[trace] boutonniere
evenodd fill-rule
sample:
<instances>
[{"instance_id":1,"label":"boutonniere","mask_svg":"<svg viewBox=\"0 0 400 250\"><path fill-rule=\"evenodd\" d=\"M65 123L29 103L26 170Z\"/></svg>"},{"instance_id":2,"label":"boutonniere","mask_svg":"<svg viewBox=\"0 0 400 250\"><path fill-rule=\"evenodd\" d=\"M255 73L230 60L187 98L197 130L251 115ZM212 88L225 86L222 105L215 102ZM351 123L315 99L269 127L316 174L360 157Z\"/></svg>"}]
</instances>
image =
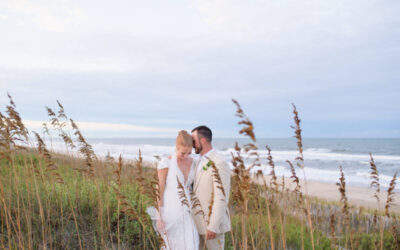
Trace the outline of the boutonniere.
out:
<instances>
[{"instance_id":1,"label":"boutonniere","mask_svg":"<svg viewBox=\"0 0 400 250\"><path fill-rule=\"evenodd\" d=\"M201 168L205 171L207 171L210 166L212 165L212 161L210 160L209 160L206 165Z\"/></svg>"}]
</instances>

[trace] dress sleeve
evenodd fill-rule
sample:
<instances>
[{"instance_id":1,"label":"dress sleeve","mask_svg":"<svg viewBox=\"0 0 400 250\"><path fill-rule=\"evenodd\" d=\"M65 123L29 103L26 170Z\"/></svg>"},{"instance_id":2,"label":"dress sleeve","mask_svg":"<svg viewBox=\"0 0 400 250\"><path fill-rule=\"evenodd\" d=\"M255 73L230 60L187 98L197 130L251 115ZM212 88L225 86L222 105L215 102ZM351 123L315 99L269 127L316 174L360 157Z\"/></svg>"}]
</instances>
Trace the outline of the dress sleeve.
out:
<instances>
[{"instance_id":1,"label":"dress sleeve","mask_svg":"<svg viewBox=\"0 0 400 250\"><path fill-rule=\"evenodd\" d=\"M157 170L166 169L164 168L169 168L170 161L171 160L166 157L164 157L158 162L157 166Z\"/></svg>"}]
</instances>

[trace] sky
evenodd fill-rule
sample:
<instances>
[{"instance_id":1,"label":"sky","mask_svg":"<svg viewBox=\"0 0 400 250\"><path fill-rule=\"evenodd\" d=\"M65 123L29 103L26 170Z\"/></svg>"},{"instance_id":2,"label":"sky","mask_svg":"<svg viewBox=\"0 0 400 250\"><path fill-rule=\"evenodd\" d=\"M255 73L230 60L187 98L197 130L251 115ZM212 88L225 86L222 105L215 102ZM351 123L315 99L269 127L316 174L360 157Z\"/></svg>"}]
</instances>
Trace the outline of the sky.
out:
<instances>
[{"instance_id":1,"label":"sky","mask_svg":"<svg viewBox=\"0 0 400 250\"><path fill-rule=\"evenodd\" d=\"M199 125L208 125L217 137L237 137L239 128L232 97L238 100L245 112L253 123L257 137L293 137L293 117L291 103L295 103L299 112L304 137L400 138L400 1L396 0L278 0L248 0L150 1L117 0L113 1L41 0L0 0L0 113L8 103L7 92L11 94L23 119L30 129L40 131L42 122L48 119L45 106L57 109L56 99L64 105L67 115L77 121L87 137L174 137L179 129L189 130Z\"/></svg>"}]
</instances>

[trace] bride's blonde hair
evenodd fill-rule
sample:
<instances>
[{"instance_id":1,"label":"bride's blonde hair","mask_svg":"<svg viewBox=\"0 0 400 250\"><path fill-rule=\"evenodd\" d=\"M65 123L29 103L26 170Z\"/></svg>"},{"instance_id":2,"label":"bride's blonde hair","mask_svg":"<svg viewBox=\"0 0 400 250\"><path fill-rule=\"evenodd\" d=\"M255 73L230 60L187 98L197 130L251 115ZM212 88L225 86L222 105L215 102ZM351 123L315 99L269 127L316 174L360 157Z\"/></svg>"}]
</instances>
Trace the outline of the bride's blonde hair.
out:
<instances>
[{"instance_id":1,"label":"bride's blonde hair","mask_svg":"<svg viewBox=\"0 0 400 250\"><path fill-rule=\"evenodd\" d=\"M176 147L180 146L189 147L193 147L193 141L192 137L187 131L183 130L180 130L176 139Z\"/></svg>"}]
</instances>

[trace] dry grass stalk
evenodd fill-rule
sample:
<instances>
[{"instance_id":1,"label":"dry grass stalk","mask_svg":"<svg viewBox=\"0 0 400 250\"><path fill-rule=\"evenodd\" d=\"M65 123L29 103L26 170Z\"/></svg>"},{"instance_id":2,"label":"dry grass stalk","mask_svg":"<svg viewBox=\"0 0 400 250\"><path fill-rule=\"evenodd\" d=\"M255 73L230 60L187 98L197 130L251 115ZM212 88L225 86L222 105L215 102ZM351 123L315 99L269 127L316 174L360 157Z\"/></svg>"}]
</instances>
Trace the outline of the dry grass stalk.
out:
<instances>
[{"instance_id":1,"label":"dry grass stalk","mask_svg":"<svg viewBox=\"0 0 400 250\"><path fill-rule=\"evenodd\" d=\"M58 118L62 118L66 120L68 119L65 113L63 105L57 100L56 101L59 107L58 116Z\"/></svg>"},{"instance_id":2,"label":"dry grass stalk","mask_svg":"<svg viewBox=\"0 0 400 250\"><path fill-rule=\"evenodd\" d=\"M331 247L334 249L338 248L336 246L336 232L335 234L336 229L335 225L336 223L335 219L335 215L333 212L330 217L330 229L331 243Z\"/></svg>"},{"instance_id":3,"label":"dry grass stalk","mask_svg":"<svg viewBox=\"0 0 400 250\"><path fill-rule=\"evenodd\" d=\"M72 205L72 203L70 203L70 207L72 212L75 228L77 232L78 236L79 247L81 250L84 249L84 246L81 240L81 238L80 234L77 220L76 215L74 210L75 210Z\"/></svg>"},{"instance_id":4,"label":"dry grass stalk","mask_svg":"<svg viewBox=\"0 0 400 250\"><path fill-rule=\"evenodd\" d=\"M301 131L302 131L300 125L301 120L299 119L298 112L295 105L292 102L294 118L295 126L291 126L295 131L295 136L294 136L297 140L297 144L299 153L297 157L294 159L298 161L297 165L301 168L304 168L304 164L303 147Z\"/></svg>"},{"instance_id":5,"label":"dry grass stalk","mask_svg":"<svg viewBox=\"0 0 400 250\"><path fill-rule=\"evenodd\" d=\"M239 134L243 134L251 139L253 143L249 143L243 146L243 150L248 156L254 158L250 166L246 167L242 156L240 152L242 150L238 145L238 143L235 144L235 154L231 152L232 159L232 163L234 167L234 171L233 180L235 184L233 190L232 189L233 198L237 200L237 203L239 207L239 211L241 214L242 238L242 245L243 249L247 249L247 228L246 226L249 212L248 203L249 194L252 180L250 176L250 172L253 168L257 166L261 166L260 158L258 152L257 153L258 147L254 144L256 143L256 139L254 131L254 125L243 111L239 103L235 99L231 99L237 108L236 112L236 116L242 119L237 123L244 126L242 128L239 132Z\"/></svg>"},{"instance_id":6,"label":"dry grass stalk","mask_svg":"<svg viewBox=\"0 0 400 250\"><path fill-rule=\"evenodd\" d=\"M271 248L273 250L275 249L273 233L273 228L271 214L270 204L270 200L268 197L268 195L266 191L265 193L265 199L264 199L267 209L267 215L268 223L269 233ZM268 189L265 178L263 178L263 184L264 190L266 190Z\"/></svg>"},{"instance_id":7,"label":"dry grass stalk","mask_svg":"<svg viewBox=\"0 0 400 250\"><path fill-rule=\"evenodd\" d=\"M123 161L121 153L119 156L117 167L114 172L114 173L116 177L116 182L119 188L121 187L121 174L123 165Z\"/></svg>"},{"instance_id":8,"label":"dry grass stalk","mask_svg":"<svg viewBox=\"0 0 400 250\"><path fill-rule=\"evenodd\" d=\"M66 131L65 133L65 128L67 125L68 119L65 113L64 108L58 100L57 99L57 103L59 107L59 110L57 111L58 115L50 108L48 106L44 106L47 111L47 113L50 118L50 123L53 127L55 129L59 132L59 135L63 140L68 149L69 148L73 149L76 147L75 146L71 137ZM46 123L43 123L44 134L45 133L50 134ZM65 121L61 121L62 118Z\"/></svg>"},{"instance_id":9,"label":"dry grass stalk","mask_svg":"<svg viewBox=\"0 0 400 250\"><path fill-rule=\"evenodd\" d=\"M288 160L285 161L290 165L291 174L290 178L294 180L291 182L295 183L295 187L293 191L297 194L299 194L302 198L301 187L299 179L296 174L296 171L292 163Z\"/></svg>"},{"instance_id":10,"label":"dry grass stalk","mask_svg":"<svg viewBox=\"0 0 400 250\"><path fill-rule=\"evenodd\" d=\"M15 110L16 106L10 94L7 93L10 103L11 104L6 106L7 111L6 112L11 120L12 122L10 125L16 128L14 132L16 136L17 135L23 137L26 141L28 138L28 131L23 123L21 118L18 112Z\"/></svg>"},{"instance_id":11,"label":"dry grass stalk","mask_svg":"<svg viewBox=\"0 0 400 250\"><path fill-rule=\"evenodd\" d=\"M26 148L16 143L19 142L23 142L28 140L28 131L23 123L21 118L19 114L16 110L16 106L10 94L7 93L9 99L10 105L6 105L6 112L7 116L0 113L0 159L6 159L11 162L12 160L11 154L18 149L24 149Z\"/></svg>"},{"instance_id":12,"label":"dry grass stalk","mask_svg":"<svg viewBox=\"0 0 400 250\"><path fill-rule=\"evenodd\" d=\"M231 153L232 157L232 163L234 167L234 173L233 178L235 185L233 185L232 196L236 201L239 209L238 209L241 215L242 237L242 245L243 249L247 249L247 231L246 226L248 214L248 200L250 188L251 181L249 173L245 166L243 159L240 153L240 148L236 142L235 148L236 154Z\"/></svg>"},{"instance_id":13,"label":"dry grass stalk","mask_svg":"<svg viewBox=\"0 0 400 250\"><path fill-rule=\"evenodd\" d=\"M44 122L43 121L42 126L43 135L50 135L50 131L48 127L46 122Z\"/></svg>"},{"instance_id":14,"label":"dry grass stalk","mask_svg":"<svg viewBox=\"0 0 400 250\"><path fill-rule=\"evenodd\" d=\"M134 207L129 203L127 199L119 190L119 189L113 186L113 189L116 194L117 198L119 201L121 205L121 211L122 211L132 219L134 220L138 220L144 228L144 225L140 217L137 213Z\"/></svg>"},{"instance_id":15,"label":"dry grass stalk","mask_svg":"<svg viewBox=\"0 0 400 250\"><path fill-rule=\"evenodd\" d=\"M114 157L111 156L110 152L107 152L106 156L105 157L105 161L110 164L113 164L115 161Z\"/></svg>"},{"instance_id":16,"label":"dry grass stalk","mask_svg":"<svg viewBox=\"0 0 400 250\"><path fill-rule=\"evenodd\" d=\"M339 166L340 170L340 175L339 182L336 183L336 184L341 195L341 199L339 200L343 203L342 206L342 213L345 214L346 217L348 217L349 213L348 200L346 194L346 182L342 166Z\"/></svg>"},{"instance_id":17,"label":"dry grass stalk","mask_svg":"<svg viewBox=\"0 0 400 250\"><path fill-rule=\"evenodd\" d=\"M266 146L267 152L267 156L268 164L271 168L271 171L269 175L271 176L270 183L271 188L276 191L278 188L277 177L275 171L275 164L272 157L271 152L271 148L270 150L269 146Z\"/></svg>"},{"instance_id":18,"label":"dry grass stalk","mask_svg":"<svg viewBox=\"0 0 400 250\"><path fill-rule=\"evenodd\" d=\"M400 233L395 224L393 223L391 228L391 232L396 245L395 244L396 248L396 249L400 249Z\"/></svg>"},{"instance_id":19,"label":"dry grass stalk","mask_svg":"<svg viewBox=\"0 0 400 250\"><path fill-rule=\"evenodd\" d=\"M45 223L45 219L44 210L41 199L39 192L38 184L37 183L36 178L33 178L34 182L35 192L36 197L39 208L39 213L41 222L41 226L42 242L45 242L46 232ZM72 204L71 205L72 207Z\"/></svg>"},{"instance_id":20,"label":"dry grass stalk","mask_svg":"<svg viewBox=\"0 0 400 250\"><path fill-rule=\"evenodd\" d=\"M285 223L285 217L284 213L283 213L280 211L278 211L279 219L281 225L280 229L281 227L281 237L282 245L283 249L286 249L286 240Z\"/></svg>"},{"instance_id":21,"label":"dry grass stalk","mask_svg":"<svg viewBox=\"0 0 400 250\"><path fill-rule=\"evenodd\" d=\"M251 187L247 186L249 181L245 179L250 178L245 173L245 167L243 159L240 153L240 149L237 143L236 144L235 149L236 151L234 155L231 151L231 153L232 161L231 161L234 168L233 171L234 175L233 176L233 180L235 183L232 190L233 199L238 202L239 207L244 207L240 204L242 204L245 194L243 193Z\"/></svg>"},{"instance_id":22,"label":"dry grass stalk","mask_svg":"<svg viewBox=\"0 0 400 250\"><path fill-rule=\"evenodd\" d=\"M273 158L271 154L271 150L269 146L266 146L267 152L267 158L268 164L271 168L271 171L269 175L271 176L270 182L270 186L274 192L277 192L279 186L277 182L277 177L275 171L275 164L273 160ZM283 214L278 209L277 213L278 212L279 219L281 226L281 237L283 249L286 249L286 241L284 223L285 218ZM284 176L282 176L282 194L284 191ZM272 203L274 199L271 199Z\"/></svg>"},{"instance_id":23,"label":"dry grass stalk","mask_svg":"<svg viewBox=\"0 0 400 250\"><path fill-rule=\"evenodd\" d=\"M193 215L195 216L199 214L205 219L205 215L204 211L201 206L200 200L198 199L193 191L191 191L190 194L191 206L191 210L197 212Z\"/></svg>"},{"instance_id":24,"label":"dry grass stalk","mask_svg":"<svg viewBox=\"0 0 400 250\"><path fill-rule=\"evenodd\" d=\"M58 120L56 114L52 109L47 106L45 106L45 108L47 111L48 115L51 119L51 124L54 126L58 124Z\"/></svg>"},{"instance_id":25,"label":"dry grass stalk","mask_svg":"<svg viewBox=\"0 0 400 250\"><path fill-rule=\"evenodd\" d=\"M375 189L375 192L373 197L375 197L378 203L378 207L379 207L380 199L379 197L380 189L379 174L375 163L371 153L370 154L370 164L371 168L370 177L372 180L370 186L370 187Z\"/></svg>"},{"instance_id":26,"label":"dry grass stalk","mask_svg":"<svg viewBox=\"0 0 400 250\"><path fill-rule=\"evenodd\" d=\"M257 145L255 145L256 141L256 139L254 131L254 125L243 111L239 103L234 99L232 99L233 103L237 106L236 116L242 119L238 122L239 125L243 125L242 129L239 132L239 134L243 134L248 137L254 142L243 145L243 149L246 154L250 157L255 157L252 163L249 167L245 168L249 171L254 167L262 165L261 164L260 159L257 151L258 149Z\"/></svg>"},{"instance_id":27,"label":"dry grass stalk","mask_svg":"<svg viewBox=\"0 0 400 250\"><path fill-rule=\"evenodd\" d=\"M371 170L370 174L371 182L370 187L374 189L375 189L374 195L373 196L377 201L378 205L378 209L375 210L374 215L373 224L374 222L374 227L376 227L378 218L377 215L377 210L380 209L380 196L379 198L380 190L379 173L377 167L373 158L372 154L370 152L370 162ZM380 249L383 249L383 235L384 227L382 218L380 218L380 228L379 232L380 236Z\"/></svg>"},{"instance_id":28,"label":"dry grass stalk","mask_svg":"<svg viewBox=\"0 0 400 250\"><path fill-rule=\"evenodd\" d=\"M117 243L119 249L120 243L120 219L119 215L120 211L121 211L128 215L131 219L138 220L143 228L143 233L145 233L144 230L148 224L151 224L148 217L143 215L141 219L139 219L138 211L140 214L144 214L143 208L141 202L138 207L136 211L130 204L124 195L119 191L122 183L121 179L122 173L122 169L124 165L123 159L120 153L118 160L117 166L113 173L115 174L117 187L113 187L118 199L117 210L118 217L117 218ZM164 245L163 238L158 234L156 237L162 247ZM158 193L158 179L156 174L155 178L157 182L157 186L150 190ZM154 242L151 241L152 246L155 247ZM155 206L155 208L158 212L158 206Z\"/></svg>"},{"instance_id":29,"label":"dry grass stalk","mask_svg":"<svg viewBox=\"0 0 400 250\"><path fill-rule=\"evenodd\" d=\"M236 190L233 191L234 197L238 198L239 201L244 201L247 197L250 187L251 180L250 175L250 171L253 167L261 165L260 163L259 156L256 150L259 148L253 143L246 144L244 147L244 151L247 153L251 152L249 156L253 156L256 158L250 166L246 168L243 158L241 155L241 149L237 143L235 143L235 154L231 153L232 159L232 163L234 167L234 180L236 180L238 184ZM237 124L245 126L238 132L247 136L254 142L256 142L254 127L252 123L247 116L243 111L238 102L234 99L232 99L233 103L237 106L236 116L242 119ZM246 210L247 209L241 209Z\"/></svg>"},{"instance_id":30,"label":"dry grass stalk","mask_svg":"<svg viewBox=\"0 0 400 250\"><path fill-rule=\"evenodd\" d=\"M45 160L46 166L46 171L51 173L55 178L56 182L59 183L64 184L64 181L60 174L57 172L58 168L54 162L49 151L48 151L44 142L41 138L38 133L34 132L32 133L34 133L37 140L38 146L38 150Z\"/></svg>"},{"instance_id":31,"label":"dry grass stalk","mask_svg":"<svg viewBox=\"0 0 400 250\"><path fill-rule=\"evenodd\" d=\"M378 213L377 209L374 210L373 219L373 226L376 227L377 225L378 218L378 214L376 213Z\"/></svg>"},{"instance_id":32,"label":"dry grass stalk","mask_svg":"<svg viewBox=\"0 0 400 250\"><path fill-rule=\"evenodd\" d=\"M152 179L150 183L150 193L149 195L151 199L154 203L154 205L158 211L158 206L160 199L159 182L157 171L154 171L154 173Z\"/></svg>"},{"instance_id":33,"label":"dry grass stalk","mask_svg":"<svg viewBox=\"0 0 400 250\"><path fill-rule=\"evenodd\" d=\"M213 183L214 181L217 185L217 189L219 189L221 191L225 198L226 198L226 194L223 185L218 169L216 167L215 163L210 159L212 171Z\"/></svg>"},{"instance_id":34,"label":"dry grass stalk","mask_svg":"<svg viewBox=\"0 0 400 250\"><path fill-rule=\"evenodd\" d=\"M113 172L115 173L118 187L119 190L121 186L121 175L123 163L122 156L120 153L116 170ZM119 217L120 211L120 203L118 200L117 207L117 244L118 250L120 247L120 215Z\"/></svg>"},{"instance_id":35,"label":"dry grass stalk","mask_svg":"<svg viewBox=\"0 0 400 250\"><path fill-rule=\"evenodd\" d=\"M138 159L135 161L135 165L137 168L138 172L136 176L136 181L139 183L140 189L141 194L145 194L146 190L145 180L143 176L143 159L141 154L141 150L139 149Z\"/></svg>"},{"instance_id":36,"label":"dry grass stalk","mask_svg":"<svg viewBox=\"0 0 400 250\"><path fill-rule=\"evenodd\" d=\"M63 140L66 146L71 148L72 149L76 148L75 147L75 146L71 137L64 131L60 131L60 136Z\"/></svg>"},{"instance_id":37,"label":"dry grass stalk","mask_svg":"<svg viewBox=\"0 0 400 250\"><path fill-rule=\"evenodd\" d=\"M308 188L307 183L304 166L305 166L304 160L303 149L302 132L300 124L301 120L300 120L296 106L292 103L294 118L293 116L295 125L290 127L295 130L295 136L294 136L297 140L298 156L296 156L295 161L297 161L297 166L302 169L303 173L304 185L306 195L308 195ZM314 250L315 248L314 241L313 226L311 212L311 205L309 199L306 199L306 202L304 203L305 207L304 209L306 213L308 222L308 225L310 229L310 234L312 249Z\"/></svg>"},{"instance_id":38,"label":"dry grass stalk","mask_svg":"<svg viewBox=\"0 0 400 250\"><path fill-rule=\"evenodd\" d=\"M50 122L53 127L57 129L61 130L66 127L67 123L67 119L68 119L65 113L64 108L61 103L57 100L56 102L57 102L59 109L56 114L52 109L47 106L45 106L45 108L47 111L47 113L50 118ZM61 119L65 120L63 121L59 120Z\"/></svg>"},{"instance_id":39,"label":"dry grass stalk","mask_svg":"<svg viewBox=\"0 0 400 250\"><path fill-rule=\"evenodd\" d=\"M394 191L396 183L397 175L397 171L396 171L390 183L389 187L387 191L387 198L385 206L385 215L390 218L389 209L394 200L393 194L394 196Z\"/></svg>"},{"instance_id":40,"label":"dry grass stalk","mask_svg":"<svg viewBox=\"0 0 400 250\"><path fill-rule=\"evenodd\" d=\"M351 227L349 213L348 199L346 193L346 182L342 166L339 166L340 171L340 175L339 182L336 183L337 186L340 193L341 197L340 201L342 202L342 208L341 210L344 216L344 223L346 230L346 237L345 244L347 248L347 246L348 241L347 240L348 234L350 231L350 225ZM352 245L351 235L350 233L350 242Z\"/></svg>"},{"instance_id":41,"label":"dry grass stalk","mask_svg":"<svg viewBox=\"0 0 400 250\"><path fill-rule=\"evenodd\" d=\"M4 189L1 177L0 180L0 198L2 206L0 206L0 210L4 210L2 211L0 211L0 216L2 224L2 227L4 227L4 222L5 220L7 234L8 239L12 239L11 234L12 232L10 223L13 220L9 221L9 210L5 197ZM8 240L8 249L12 249L11 242L12 244L11 240ZM4 245L3 241L3 237L1 241L4 249L6 248ZM1 212L5 213L4 214L5 219L3 217Z\"/></svg>"},{"instance_id":42,"label":"dry grass stalk","mask_svg":"<svg viewBox=\"0 0 400 250\"><path fill-rule=\"evenodd\" d=\"M186 195L184 187L180 181L179 180L178 175L177 178L177 185L179 198L181 202L182 205L187 206L190 210L191 206L189 204L189 202Z\"/></svg>"},{"instance_id":43,"label":"dry grass stalk","mask_svg":"<svg viewBox=\"0 0 400 250\"><path fill-rule=\"evenodd\" d=\"M43 177L41 171L40 172L39 168L36 163L32 161L31 164L31 169L35 175L37 177L41 178L42 182L43 181Z\"/></svg>"},{"instance_id":44,"label":"dry grass stalk","mask_svg":"<svg viewBox=\"0 0 400 250\"><path fill-rule=\"evenodd\" d=\"M94 178L95 174L94 161L96 157L93 150L91 145L86 141L75 122L71 119L70 118L71 125L74 131L74 136L75 134L78 138L79 146L79 153L80 153L84 156L86 163L87 169L81 170L82 169L78 169L76 170L80 171L87 173L91 178Z\"/></svg>"},{"instance_id":45,"label":"dry grass stalk","mask_svg":"<svg viewBox=\"0 0 400 250\"><path fill-rule=\"evenodd\" d=\"M154 173L151 180L149 186L150 184L149 190L150 190L149 194L148 194L151 199L153 203L153 205L158 213L159 214L161 214L158 204L160 204L160 200L161 198L159 188L159 181L157 171L154 171ZM163 237L159 234L157 234L156 237L159 244L160 249L164 249L165 248L162 248L166 246L166 242L165 242ZM168 238L166 237L167 239L165 240L168 240Z\"/></svg>"},{"instance_id":46,"label":"dry grass stalk","mask_svg":"<svg viewBox=\"0 0 400 250\"><path fill-rule=\"evenodd\" d=\"M208 208L207 223L208 224L210 223L210 219L213 211L214 200L215 196L214 190L212 190L210 198L210 200Z\"/></svg>"},{"instance_id":47,"label":"dry grass stalk","mask_svg":"<svg viewBox=\"0 0 400 250\"><path fill-rule=\"evenodd\" d=\"M239 132L240 134L244 134L249 137L255 142L256 141L254 132L254 128L252 123L244 113L239 104L235 99L232 99L233 103L237 106L236 116L237 116L242 119L237 123L240 125L244 125L244 126Z\"/></svg>"}]
</instances>

